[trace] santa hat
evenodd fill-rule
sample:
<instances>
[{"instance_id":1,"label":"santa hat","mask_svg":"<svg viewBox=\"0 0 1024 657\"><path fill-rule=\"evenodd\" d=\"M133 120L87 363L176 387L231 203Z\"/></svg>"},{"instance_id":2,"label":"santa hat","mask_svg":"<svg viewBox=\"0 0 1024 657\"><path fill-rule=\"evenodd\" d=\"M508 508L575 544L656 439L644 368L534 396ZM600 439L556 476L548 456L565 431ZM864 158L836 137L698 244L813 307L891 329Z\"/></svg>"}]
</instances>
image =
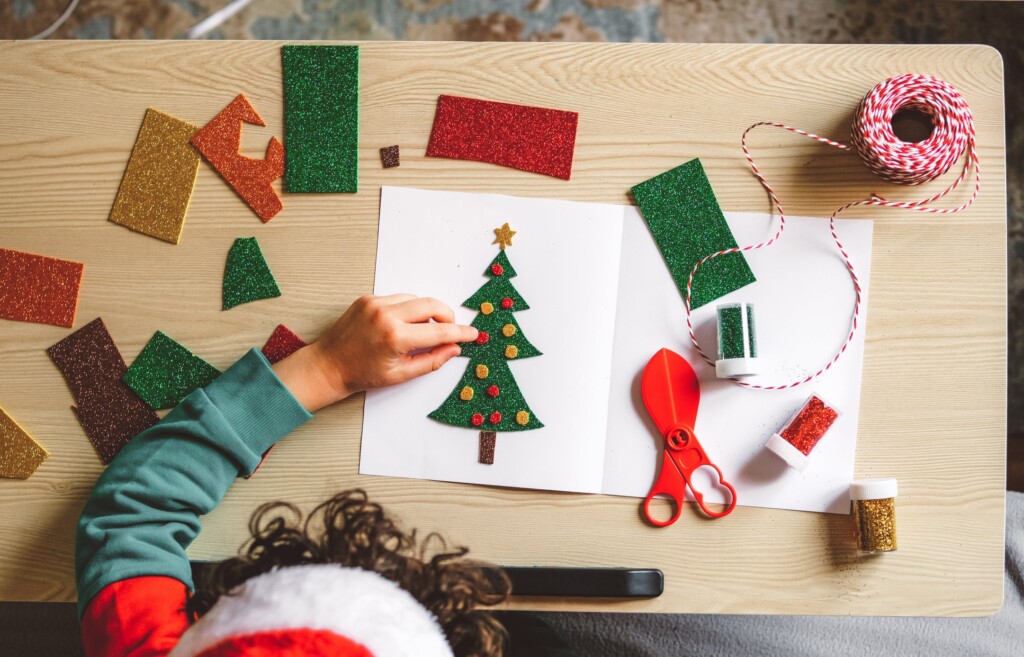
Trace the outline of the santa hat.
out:
<instances>
[{"instance_id":1,"label":"santa hat","mask_svg":"<svg viewBox=\"0 0 1024 657\"><path fill-rule=\"evenodd\" d=\"M333 565L301 565L274 570L248 580L227 595L221 596L212 609L187 630L168 657L452 657L452 651L435 617L409 593L390 580L370 571Z\"/></svg>"}]
</instances>

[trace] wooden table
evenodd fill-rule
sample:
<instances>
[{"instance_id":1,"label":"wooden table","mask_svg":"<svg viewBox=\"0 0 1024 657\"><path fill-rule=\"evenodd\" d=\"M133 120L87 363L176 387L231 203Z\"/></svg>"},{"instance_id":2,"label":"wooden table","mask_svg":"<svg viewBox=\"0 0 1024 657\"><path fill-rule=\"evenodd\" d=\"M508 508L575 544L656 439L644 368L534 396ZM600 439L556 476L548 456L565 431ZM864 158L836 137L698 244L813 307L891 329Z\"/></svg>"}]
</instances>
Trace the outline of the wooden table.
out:
<instances>
[{"instance_id":1,"label":"wooden table","mask_svg":"<svg viewBox=\"0 0 1024 657\"><path fill-rule=\"evenodd\" d=\"M245 539L246 520L259 503L282 498L309 506L346 487L362 486L409 525L441 532L479 557L508 565L660 567L667 577L664 596L639 602L526 600L520 604L538 609L795 614L981 615L995 613L1002 600L1006 367L1006 224L1002 64L998 52L983 46L860 46L361 43L360 190L356 195L285 195L283 213L264 226L207 164L202 165L181 243L174 246L109 223L107 217L146 107L154 107L201 126L243 91L269 126L244 129L243 151L260 158L269 136L284 134L280 42L9 42L0 44L0 245L87 263L76 328L101 315L129 363L158 328L223 369L250 347L260 345L279 321L313 339L356 297L372 289L380 185L385 184L627 204L629 187L695 156L701 158L725 210L766 211L766 197L741 158L739 134L755 120L777 120L845 140L855 105L878 80L907 71L938 75L961 90L974 112L984 179L981 197L969 211L952 217L920 216L890 209L855 215L875 218L875 244L856 475L899 478L899 552L872 560L855 557L849 517L741 507L727 520L707 523L689 512L671 529L654 529L639 521L638 500L357 476L362 396L328 409L279 444L255 478L237 482L189 552L194 559L225 558ZM0 600L72 600L75 596L72 560L75 522L102 466L69 409L71 394L44 350L69 333L68 329L0 320L0 404L53 453L29 481L0 480ZM571 182L484 164L423 157L439 93L577 110L581 117ZM854 157L777 130L752 136L759 160L792 214L827 216L837 205L873 192L916 198L920 190L893 189L874 178ZM226 252L235 237L257 235L285 295L221 313L221 283ZM382 170L377 148L401 144L401 168Z\"/></svg>"}]
</instances>

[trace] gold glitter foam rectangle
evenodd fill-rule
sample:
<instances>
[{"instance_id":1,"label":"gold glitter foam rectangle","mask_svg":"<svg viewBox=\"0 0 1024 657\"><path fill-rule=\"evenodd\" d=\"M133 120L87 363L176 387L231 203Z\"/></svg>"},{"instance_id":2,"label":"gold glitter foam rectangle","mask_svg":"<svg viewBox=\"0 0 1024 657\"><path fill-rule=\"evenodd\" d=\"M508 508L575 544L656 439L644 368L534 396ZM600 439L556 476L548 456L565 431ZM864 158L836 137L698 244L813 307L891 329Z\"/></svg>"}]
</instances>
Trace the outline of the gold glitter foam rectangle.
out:
<instances>
[{"instance_id":1,"label":"gold glitter foam rectangle","mask_svg":"<svg viewBox=\"0 0 1024 657\"><path fill-rule=\"evenodd\" d=\"M0 407L0 477L26 479L49 457L49 453L41 446Z\"/></svg>"},{"instance_id":2,"label":"gold glitter foam rectangle","mask_svg":"<svg viewBox=\"0 0 1024 657\"><path fill-rule=\"evenodd\" d=\"M189 142L200 128L151 108L146 113L128 163L109 218L113 222L162 240L178 244L200 164L200 155Z\"/></svg>"}]
</instances>

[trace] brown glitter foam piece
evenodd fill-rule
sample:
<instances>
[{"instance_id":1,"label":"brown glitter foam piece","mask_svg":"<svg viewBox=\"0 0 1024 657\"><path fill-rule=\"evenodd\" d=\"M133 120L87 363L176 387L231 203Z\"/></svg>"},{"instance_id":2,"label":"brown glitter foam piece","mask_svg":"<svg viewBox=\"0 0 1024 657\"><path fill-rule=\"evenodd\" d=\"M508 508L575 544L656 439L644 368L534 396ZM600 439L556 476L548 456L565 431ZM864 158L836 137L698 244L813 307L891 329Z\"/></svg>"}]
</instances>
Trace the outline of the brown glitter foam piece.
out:
<instances>
[{"instance_id":1,"label":"brown glitter foam piece","mask_svg":"<svg viewBox=\"0 0 1024 657\"><path fill-rule=\"evenodd\" d=\"M193 136L191 142L229 184L265 223L284 208L281 201L271 184L285 173L284 147L276 137L270 138L264 160L257 160L240 154L242 123L260 126L266 125L244 95L239 94L224 110Z\"/></svg>"},{"instance_id":2,"label":"brown glitter foam piece","mask_svg":"<svg viewBox=\"0 0 1024 657\"><path fill-rule=\"evenodd\" d=\"M84 268L83 264L65 260L0 248L0 318L55 325L68 328L73 327Z\"/></svg>"},{"instance_id":3,"label":"brown glitter foam piece","mask_svg":"<svg viewBox=\"0 0 1024 657\"><path fill-rule=\"evenodd\" d=\"M494 463L496 443L496 432L492 431L481 431L479 442L479 463L489 465Z\"/></svg>"},{"instance_id":4,"label":"brown glitter foam piece","mask_svg":"<svg viewBox=\"0 0 1024 657\"><path fill-rule=\"evenodd\" d=\"M128 368L101 318L98 318L48 349L48 354L65 378L77 406L72 409L102 461L107 465L131 438L159 421L159 417L121 381Z\"/></svg>"},{"instance_id":5,"label":"brown glitter foam piece","mask_svg":"<svg viewBox=\"0 0 1024 657\"><path fill-rule=\"evenodd\" d=\"M394 168L400 166L400 149L399 145L395 145L391 146L383 147L379 149L379 150L383 168Z\"/></svg>"},{"instance_id":6,"label":"brown glitter foam piece","mask_svg":"<svg viewBox=\"0 0 1024 657\"><path fill-rule=\"evenodd\" d=\"M0 477L19 479L26 479L33 474L44 461L49 457L49 453L40 445L12 418L0 407Z\"/></svg>"},{"instance_id":7,"label":"brown glitter foam piece","mask_svg":"<svg viewBox=\"0 0 1024 657\"><path fill-rule=\"evenodd\" d=\"M111 211L109 220L135 231L175 244L179 242L190 200L197 177L200 160L199 154L190 141L200 128L151 108L146 112Z\"/></svg>"}]
</instances>

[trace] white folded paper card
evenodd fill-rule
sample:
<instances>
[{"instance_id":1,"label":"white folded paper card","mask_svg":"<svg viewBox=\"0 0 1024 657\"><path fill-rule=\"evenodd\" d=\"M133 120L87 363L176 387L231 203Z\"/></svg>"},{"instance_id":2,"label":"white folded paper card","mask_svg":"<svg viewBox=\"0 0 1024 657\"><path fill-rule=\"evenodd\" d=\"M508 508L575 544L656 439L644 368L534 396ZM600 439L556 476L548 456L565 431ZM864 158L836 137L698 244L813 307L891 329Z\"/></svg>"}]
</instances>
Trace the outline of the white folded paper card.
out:
<instances>
[{"instance_id":1,"label":"white folded paper card","mask_svg":"<svg viewBox=\"0 0 1024 657\"><path fill-rule=\"evenodd\" d=\"M701 403L695 430L706 452L736 489L739 505L848 513L848 486L853 477L871 257L871 220L839 220L836 228L860 276L864 296L858 333L836 365L816 381L783 391L752 390L716 378L714 370L697 355L687 334L683 301L643 219L635 207L558 200L384 187L382 191L374 294L402 292L438 298L455 308L457 321L469 324L479 310L460 307L487 280L483 273L498 251L492 230L508 222L517 233L506 253L518 275L512 282L531 308L515 313L523 332L544 355L510 363L512 372L527 403L545 426L531 431L498 433L494 465L479 464L477 443L480 428L448 426L427 417L452 391L470 361L459 357L429 376L366 394L359 473L517 487L644 497L660 468L663 440L649 419L640 397L639 376L650 357L663 346L678 352L694 366L701 383ZM752 381L766 384L785 383L814 372L831 358L848 333L854 298L852 283L823 219L788 217L786 232L775 246L745 254L757 281L693 312L701 347L714 358L716 303L744 301L756 304L757 345L766 370ZM813 391L823 395L843 413L815 449L805 473L795 471L762 446ZM729 213L725 214L739 245L763 241L777 221L767 214ZM716 502L716 492L708 489L705 499Z\"/></svg>"}]
</instances>

